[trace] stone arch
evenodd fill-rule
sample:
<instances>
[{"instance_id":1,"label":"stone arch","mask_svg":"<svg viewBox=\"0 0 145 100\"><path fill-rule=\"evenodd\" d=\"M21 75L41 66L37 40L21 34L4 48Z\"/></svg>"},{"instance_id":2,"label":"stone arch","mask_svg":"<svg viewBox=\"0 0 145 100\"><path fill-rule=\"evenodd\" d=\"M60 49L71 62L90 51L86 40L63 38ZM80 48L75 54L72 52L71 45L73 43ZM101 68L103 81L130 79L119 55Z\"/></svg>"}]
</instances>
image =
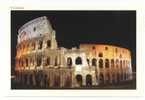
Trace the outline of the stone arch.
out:
<instances>
[{"instance_id":1,"label":"stone arch","mask_svg":"<svg viewBox=\"0 0 145 100\"><path fill-rule=\"evenodd\" d=\"M120 60L116 59L116 68L120 67L119 66L119 61Z\"/></svg>"},{"instance_id":2,"label":"stone arch","mask_svg":"<svg viewBox=\"0 0 145 100\"><path fill-rule=\"evenodd\" d=\"M112 84L115 84L116 81L115 74L114 72L112 75Z\"/></svg>"},{"instance_id":3,"label":"stone arch","mask_svg":"<svg viewBox=\"0 0 145 100\"><path fill-rule=\"evenodd\" d=\"M51 46L51 41L49 40L47 40L47 48L50 48Z\"/></svg>"},{"instance_id":4,"label":"stone arch","mask_svg":"<svg viewBox=\"0 0 145 100\"><path fill-rule=\"evenodd\" d=\"M124 73L124 80L128 79L126 77L125 71Z\"/></svg>"},{"instance_id":5,"label":"stone arch","mask_svg":"<svg viewBox=\"0 0 145 100\"><path fill-rule=\"evenodd\" d=\"M32 42L32 50L35 50L36 46L35 42Z\"/></svg>"},{"instance_id":6,"label":"stone arch","mask_svg":"<svg viewBox=\"0 0 145 100\"><path fill-rule=\"evenodd\" d=\"M104 75L101 73L100 72L99 79L99 84L102 85L104 84Z\"/></svg>"},{"instance_id":7,"label":"stone arch","mask_svg":"<svg viewBox=\"0 0 145 100\"><path fill-rule=\"evenodd\" d=\"M58 64L58 57L56 55L55 60L55 64L53 65L57 66Z\"/></svg>"},{"instance_id":8,"label":"stone arch","mask_svg":"<svg viewBox=\"0 0 145 100\"><path fill-rule=\"evenodd\" d=\"M27 62L29 62L28 58L25 59L26 67L28 67L29 63Z\"/></svg>"},{"instance_id":9,"label":"stone arch","mask_svg":"<svg viewBox=\"0 0 145 100\"><path fill-rule=\"evenodd\" d=\"M49 85L48 75L46 73L44 76L43 82L44 80L43 84L44 82L44 87L48 87Z\"/></svg>"},{"instance_id":10,"label":"stone arch","mask_svg":"<svg viewBox=\"0 0 145 100\"><path fill-rule=\"evenodd\" d=\"M121 74L117 73L117 82L119 85L120 81L120 75Z\"/></svg>"},{"instance_id":11,"label":"stone arch","mask_svg":"<svg viewBox=\"0 0 145 100\"><path fill-rule=\"evenodd\" d=\"M76 80L78 85L81 86L82 86L82 81L83 83L82 77L83 76L79 74L77 75L76 76Z\"/></svg>"},{"instance_id":12,"label":"stone arch","mask_svg":"<svg viewBox=\"0 0 145 100\"><path fill-rule=\"evenodd\" d=\"M76 66L77 65L81 65L82 63L82 58L81 57L77 57L75 61Z\"/></svg>"},{"instance_id":13,"label":"stone arch","mask_svg":"<svg viewBox=\"0 0 145 100\"><path fill-rule=\"evenodd\" d=\"M28 74L24 74L24 82L26 86L28 82Z\"/></svg>"},{"instance_id":14,"label":"stone arch","mask_svg":"<svg viewBox=\"0 0 145 100\"><path fill-rule=\"evenodd\" d=\"M92 60L92 66L97 66L97 61L94 57Z\"/></svg>"},{"instance_id":15,"label":"stone arch","mask_svg":"<svg viewBox=\"0 0 145 100\"><path fill-rule=\"evenodd\" d=\"M105 59L105 68L109 68L109 59Z\"/></svg>"},{"instance_id":16,"label":"stone arch","mask_svg":"<svg viewBox=\"0 0 145 100\"><path fill-rule=\"evenodd\" d=\"M41 83L43 76L43 74L39 72L35 75L36 86L39 87L41 87Z\"/></svg>"},{"instance_id":17,"label":"stone arch","mask_svg":"<svg viewBox=\"0 0 145 100\"><path fill-rule=\"evenodd\" d=\"M30 74L29 79L30 86L31 85L33 85L33 74Z\"/></svg>"},{"instance_id":18,"label":"stone arch","mask_svg":"<svg viewBox=\"0 0 145 100\"><path fill-rule=\"evenodd\" d=\"M50 65L50 57L47 57L46 60L46 66Z\"/></svg>"},{"instance_id":19,"label":"stone arch","mask_svg":"<svg viewBox=\"0 0 145 100\"><path fill-rule=\"evenodd\" d=\"M125 60L123 60L123 70L125 67Z\"/></svg>"},{"instance_id":20,"label":"stone arch","mask_svg":"<svg viewBox=\"0 0 145 100\"><path fill-rule=\"evenodd\" d=\"M110 74L108 72L106 75L106 84L110 84Z\"/></svg>"},{"instance_id":21,"label":"stone arch","mask_svg":"<svg viewBox=\"0 0 145 100\"><path fill-rule=\"evenodd\" d=\"M42 49L43 43L43 41L39 41L38 44L38 49Z\"/></svg>"},{"instance_id":22,"label":"stone arch","mask_svg":"<svg viewBox=\"0 0 145 100\"><path fill-rule=\"evenodd\" d=\"M60 87L60 76L59 75L55 75L54 78L54 82L53 86L56 87Z\"/></svg>"},{"instance_id":23,"label":"stone arch","mask_svg":"<svg viewBox=\"0 0 145 100\"><path fill-rule=\"evenodd\" d=\"M103 57L103 53L101 51L98 56L101 57Z\"/></svg>"},{"instance_id":24,"label":"stone arch","mask_svg":"<svg viewBox=\"0 0 145 100\"><path fill-rule=\"evenodd\" d=\"M123 71L121 71L121 75L120 79L123 80L124 79L123 75Z\"/></svg>"},{"instance_id":25,"label":"stone arch","mask_svg":"<svg viewBox=\"0 0 145 100\"><path fill-rule=\"evenodd\" d=\"M114 68L114 59L111 59L111 68Z\"/></svg>"},{"instance_id":26,"label":"stone arch","mask_svg":"<svg viewBox=\"0 0 145 100\"><path fill-rule=\"evenodd\" d=\"M37 56L37 66L40 66L42 62L41 56Z\"/></svg>"},{"instance_id":27,"label":"stone arch","mask_svg":"<svg viewBox=\"0 0 145 100\"><path fill-rule=\"evenodd\" d=\"M69 57L67 59L67 64L70 68L72 65L72 59L73 58Z\"/></svg>"},{"instance_id":28,"label":"stone arch","mask_svg":"<svg viewBox=\"0 0 145 100\"><path fill-rule=\"evenodd\" d=\"M103 59L99 59L99 68L103 68Z\"/></svg>"},{"instance_id":29,"label":"stone arch","mask_svg":"<svg viewBox=\"0 0 145 100\"><path fill-rule=\"evenodd\" d=\"M121 73L123 69L122 68L123 64L122 66L122 60L120 60L120 67Z\"/></svg>"},{"instance_id":30,"label":"stone arch","mask_svg":"<svg viewBox=\"0 0 145 100\"><path fill-rule=\"evenodd\" d=\"M89 59L87 57L87 62L89 66L90 64Z\"/></svg>"},{"instance_id":31,"label":"stone arch","mask_svg":"<svg viewBox=\"0 0 145 100\"><path fill-rule=\"evenodd\" d=\"M65 87L71 87L72 81L71 77L68 75L67 76L65 80Z\"/></svg>"},{"instance_id":32,"label":"stone arch","mask_svg":"<svg viewBox=\"0 0 145 100\"><path fill-rule=\"evenodd\" d=\"M89 73L87 76L86 74L86 86L92 86L92 77Z\"/></svg>"}]
</instances>

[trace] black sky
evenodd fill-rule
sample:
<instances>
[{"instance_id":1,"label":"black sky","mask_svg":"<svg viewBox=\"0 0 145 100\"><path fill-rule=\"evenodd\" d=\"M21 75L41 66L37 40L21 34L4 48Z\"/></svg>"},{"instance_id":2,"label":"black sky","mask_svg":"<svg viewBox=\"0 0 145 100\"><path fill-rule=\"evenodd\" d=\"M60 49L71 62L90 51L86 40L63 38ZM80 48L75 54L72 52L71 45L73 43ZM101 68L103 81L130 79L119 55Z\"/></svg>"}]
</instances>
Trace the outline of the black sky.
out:
<instances>
[{"instance_id":1,"label":"black sky","mask_svg":"<svg viewBox=\"0 0 145 100\"><path fill-rule=\"evenodd\" d=\"M94 43L98 44L99 43L106 44L110 44L127 48L132 51L132 57L133 69L135 72L136 68L135 69L136 61L136 11L11 11L11 57L12 71L13 73L14 65L14 60L16 53L16 47L18 30L21 26L29 21L38 17L45 16L47 16L51 23L54 30L55 28L56 32L56 38L59 46L62 47L70 48L76 46L78 47L80 43Z\"/></svg>"}]
</instances>

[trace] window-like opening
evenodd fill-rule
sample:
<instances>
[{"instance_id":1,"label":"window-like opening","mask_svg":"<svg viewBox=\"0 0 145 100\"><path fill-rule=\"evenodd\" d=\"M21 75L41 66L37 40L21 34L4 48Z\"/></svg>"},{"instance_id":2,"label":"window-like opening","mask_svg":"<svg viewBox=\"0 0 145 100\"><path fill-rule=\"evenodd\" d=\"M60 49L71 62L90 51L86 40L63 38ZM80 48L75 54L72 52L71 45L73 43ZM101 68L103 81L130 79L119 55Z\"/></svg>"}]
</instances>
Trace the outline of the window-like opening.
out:
<instances>
[{"instance_id":1,"label":"window-like opening","mask_svg":"<svg viewBox=\"0 0 145 100\"><path fill-rule=\"evenodd\" d=\"M106 84L109 84L110 82L110 74L108 72L106 75Z\"/></svg>"},{"instance_id":2,"label":"window-like opening","mask_svg":"<svg viewBox=\"0 0 145 100\"><path fill-rule=\"evenodd\" d=\"M34 33L36 31L36 27L34 27L33 29Z\"/></svg>"},{"instance_id":3,"label":"window-like opening","mask_svg":"<svg viewBox=\"0 0 145 100\"><path fill-rule=\"evenodd\" d=\"M47 48L51 47L51 41L49 39L47 42Z\"/></svg>"},{"instance_id":4,"label":"window-like opening","mask_svg":"<svg viewBox=\"0 0 145 100\"><path fill-rule=\"evenodd\" d=\"M55 57L55 66L59 65L58 64L58 59L59 58Z\"/></svg>"},{"instance_id":5,"label":"window-like opening","mask_svg":"<svg viewBox=\"0 0 145 100\"><path fill-rule=\"evenodd\" d=\"M22 58L21 62L21 66L24 67L24 60Z\"/></svg>"},{"instance_id":6,"label":"window-like opening","mask_svg":"<svg viewBox=\"0 0 145 100\"><path fill-rule=\"evenodd\" d=\"M103 57L103 54L101 53L100 52L98 56L100 57Z\"/></svg>"},{"instance_id":7,"label":"window-like opening","mask_svg":"<svg viewBox=\"0 0 145 100\"><path fill-rule=\"evenodd\" d=\"M28 66L28 59L26 57L26 66Z\"/></svg>"},{"instance_id":8,"label":"window-like opening","mask_svg":"<svg viewBox=\"0 0 145 100\"><path fill-rule=\"evenodd\" d=\"M108 68L109 68L109 59L105 59L105 67Z\"/></svg>"},{"instance_id":9,"label":"window-like opening","mask_svg":"<svg viewBox=\"0 0 145 100\"><path fill-rule=\"evenodd\" d=\"M122 72L122 61L120 61L120 68Z\"/></svg>"},{"instance_id":10,"label":"window-like opening","mask_svg":"<svg viewBox=\"0 0 145 100\"><path fill-rule=\"evenodd\" d=\"M69 87L67 88L71 87L72 81L71 77L68 75L65 81L65 87Z\"/></svg>"},{"instance_id":11,"label":"window-like opening","mask_svg":"<svg viewBox=\"0 0 145 100\"><path fill-rule=\"evenodd\" d=\"M111 59L111 67L114 68L114 59Z\"/></svg>"},{"instance_id":12,"label":"window-like opening","mask_svg":"<svg viewBox=\"0 0 145 100\"><path fill-rule=\"evenodd\" d=\"M118 68L119 64L119 60L117 58L116 63L116 68Z\"/></svg>"},{"instance_id":13,"label":"window-like opening","mask_svg":"<svg viewBox=\"0 0 145 100\"><path fill-rule=\"evenodd\" d=\"M39 44L38 49L42 49L42 46L43 42L41 41L39 41Z\"/></svg>"},{"instance_id":14,"label":"window-like opening","mask_svg":"<svg viewBox=\"0 0 145 100\"><path fill-rule=\"evenodd\" d=\"M82 60L81 57L77 57L75 63L75 64L80 65L82 64Z\"/></svg>"},{"instance_id":15,"label":"window-like opening","mask_svg":"<svg viewBox=\"0 0 145 100\"><path fill-rule=\"evenodd\" d=\"M101 73L100 72L99 79L99 84L102 85L104 84L104 75Z\"/></svg>"},{"instance_id":16,"label":"window-like opening","mask_svg":"<svg viewBox=\"0 0 145 100\"><path fill-rule=\"evenodd\" d=\"M68 66L72 66L72 60L69 56L69 58L67 58L67 64Z\"/></svg>"},{"instance_id":17,"label":"window-like opening","mask_svg":"<svg viewBox=\"0 0 145 100\"><path fill-rule=\"evenodd\" d=\"M116 47L115 50L116 54L118 51L118 49Z\"/></svg>"},{"instance_id":18,"label":"window-like opening","mask_svg":"<svg viewBox=\"0 0 145 100\"><path fill-rule=\"evenodd\" d=\"M122 57L121 53L119 57L122 58Z\"/></svg>"},{"instance_id":19,"label":"window-like opening","mask_svg":"<svg viewBox=\"0 0 145 100\"><path fill-rule=\"evenodd\" d=\"M95 50L95 46L93 46L92 49Z\"/></svg>"},{"instance_id":20,"label":"window-like opening","mask_svg":"<svg viewBox=\"0 0 145 100\"><path fill-rule=\"evenodd\" d=\"M46 66L49 65L50 65L50 58L49 56L46 60Z\"/></svg>"},{"instance_id":21,"label":"window-like opening","mask_svg":"<svg viewBox=\"0 0 145 100\"><path fill-rule=\"evenodd\" d=\"M53 86L56 87L60 87L60 77L61 76L57 75L54 77L54 82Z\"/></svg>"},{"instance_id":22,"label":"window-like opening","mask_svg":"<svg viewBox=\"0 0 145 100\"><path fill-rule=\"evenodd\" d=\"M96 63L97 61L94 57L92 60L92 66L96 66Z\"/></svg>"},{"instance_id":23,"label":"window-like opening","mask_svg":"<svg viewBox=\"0 0 145 100\"><path fill-rule=\"evenodd\" d=\"M33 42L32 45L32 50L35 50L35 42Z\"/></svg>"},{"instance_id":24,"label":"window-like opening","mask_svg":"<svg viewBox=\"0 0 145 100\"><path fill-rule=\"evenodd\" d=\"M87 59L87 62L89 66L90 64L89 59Z\"/></svg>"},{"instance_id":25,"label":"window-like opening","mask_svg":"<svg viewBox=\"0 0 145 100\"><path fill-rule=\"evenodd\" d=\"M92 76L88 74L86 77L86 86L92 86Z\"/></svg>"},{"instance_id":26,"label":"window-like opening","mask_svg":"<svg viewBox=\"0 0 145 100\"><path fill-rule=\"evenodd\" d=\"M103 68L103 59L100 59L99 62L99 68Z\"/></svg>"},{"instance_id":27,"label":"window-like opening","mask_svg":"<svg viewBox=\"0 0 145 100\"><path fill-rule=\"evenodd\" d=\"M41 62L41 57L38 57L37 60L37 66L40 66L42 61Z\"/></svg>"},{"instance_id":28,"label":"window-like opening","mask_svg":"<svg viewBox=\"0 0 145 100\"><path fill-rule=\"evenodd\" d=\"M123 60L123 67L125 67L125 60Z\"/></svg>"},{"instance_id":29,"label":"window-like opening","mask_svg":"<svg viewBox=\"0 0 145 100\"><path fill-rule=\"evenodd\" d=\"M76 80L79 86L82 86L82 76L80 75L76 75Z\"/></svg>"},{"instance_id":30,"label":"window-like opening","mask_svg":"<svg viewBox=\"0 0 145 100\"><path fill-rule=\"evenodd\" d=\"M105 50L108 50L108 47L105 47Z\"/></svg>"}]
</instances>

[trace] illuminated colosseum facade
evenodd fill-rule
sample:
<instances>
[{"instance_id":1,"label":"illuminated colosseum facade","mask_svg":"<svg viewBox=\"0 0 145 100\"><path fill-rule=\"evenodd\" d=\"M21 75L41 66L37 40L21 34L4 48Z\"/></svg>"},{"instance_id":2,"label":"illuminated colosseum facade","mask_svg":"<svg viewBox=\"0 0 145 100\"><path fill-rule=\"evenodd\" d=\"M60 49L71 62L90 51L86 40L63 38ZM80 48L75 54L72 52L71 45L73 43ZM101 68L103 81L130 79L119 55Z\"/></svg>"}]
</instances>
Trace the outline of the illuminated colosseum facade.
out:
<instances>
[{"instance_id":1,"label":"illuminated colosseum facade","mask_svg":"<svg viewBox=\"0 0 145 100\"><path fill-rule=\"evenodd\" d=\"M31 85L48 88L54 88L52 87L63 88L72 88L84 86L95 86L111 84L116 84L122 82L129 81L127 80L132 80L132 70L131 57L131 53L128 49L115 46L111 45L97 44L80 44L80 45L79 49L75 48L69 49L67 49L63 47L59 47L57 46L57 42L55 38L55 30L52 28L50 23L46 16L40 17L28 22L21 27L18 32L17 48L16 61L16 68L15 66L16 74L16 80L22 84L27 85Z\"/></svg>"}]
</instances>

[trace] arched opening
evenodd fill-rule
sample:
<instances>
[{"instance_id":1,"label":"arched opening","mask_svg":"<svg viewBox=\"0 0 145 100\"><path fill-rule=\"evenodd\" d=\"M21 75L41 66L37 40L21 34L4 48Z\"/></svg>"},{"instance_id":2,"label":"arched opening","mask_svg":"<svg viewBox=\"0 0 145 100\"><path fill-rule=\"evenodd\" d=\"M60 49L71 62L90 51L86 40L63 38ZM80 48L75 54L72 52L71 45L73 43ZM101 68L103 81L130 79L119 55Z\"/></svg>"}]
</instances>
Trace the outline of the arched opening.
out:
<instances>
[{"instance_id":1,"label":"arched opening","mask_svg":"<svg viewBox=\"0 0 145 100\"><path fill-rule=\"evenodd\" d=\"M76 75L76 80L79 86L82 86L82 76L80 75Z\"/></svg>"},{"instance_id":2,"label":"arched opening","mask_svg":"<svg viewBox=\"0 0 145 100\"><path fill-rule=\"evenodd\" d=\"M65 87L71 87L72 80L70 76L67 76L65 82Z\"/></svg>"},{"instance_id":3,"label":"arched opening","mask_svg":"<svg viewBox=\"0 0 145 100\"><path fill-rule=\"evenodd\" d=\"M59 58L55 57L55 64L53 65L57 66L58 64L58 59Z\"/></svg>"},{"instance_id":4,"label":"arched opening","mask_svg":"<svg viewBox=\"0 0 145 100\"><path fill-rule=\"evenodd\" d=\"M51 41L49 40L47 40L47 48L50 48L51 46Z\"/></svg>"},{"instance_id":5,"label":"arched opening","mask_svg":"<svg viewBox=\"0 0 145 100\"><path fill-rule=\"evenodd\" d=\"M94 57L92 60L92 66L97 66L96 63L97 61Z\"/></svg>"},{"instance_id":6,"label":"arched opening","mask_svg":"<svg viewBox=\"0 0 145 100\"><path fill-rule=\"evenodd\" d=\"M123 69L122 68L122 59L120 62L120 67L121 73Z\"/></svg>"},{"instance_id":7,"label":"arched opening","mask_svg":"<svg viewBox=\"0 0 145 100\"><path fill-rule=\"evenodd\" d=\"M111 67L114 68L114 59L111 59Z\"/></svg>"},{"instance_id":8,"label":"arched opening","mask_svg":"<svg viewBox=\"0 0 145 100\"><path fill-rule=\"evenodd\" d=\"M32 45L32 50L35 50L35 42L33 42Z\"/></svg>"},{"instance_id":9,"label":"arched opening","mask_svg":"<svg viewBox=\"0 0 145 100\"><path fill-rule=\"evenodd\" d=\"M44 87L48 87L49 83L48 82L48 77L45 73L44 78Z\"/></svg>"},{"instance_id":10,"label":"arched opening","mask_svg":"<svg viewBox=\"0 0 145 100\"><path fill-rule=\"evenodd\" d=\"M56 87L60 87L60 76L59 75L55 75L54 79L54 83L53 86Z\"/></svg>"},{"instance_id":11,"label":"arched opening","mask_svg":"<svg viewBox=\"0 0 145 100\"><path fill-rule=\"evenodd\" d=\"M92 86L92 76L91 75L87 75L86 78L86 86Z\"/></svg>"},{"instance_id":12,"label":"arched opening","mask_svg":"<svg viewBox=\"0 0 145 100\"><path fill-rule=\"evenodd\" d=\"M29 61L29 65L32 65L32 58L30 58Z\"/></svg>"},{"instance_id":13,"label":"arched opening","mask_svg":"<svg viewBox=\"0 0 145 100\"><path fill-rule=\"evenodd\" d=\"M26 58L26 67L28 67L28 58Z\"/></svg>"},{"instance_id":14,"label":"arched opening","mask_svg":"<svg viewBox=\"0 0 145 100\"><path fill-rule=\"evenodd\" d=\"M105 59L105 68L109 68L109 59Z\"/></svg>"},{"instance_id":15,"label":"arched opening","mask_svg":"<svg viewBox=\"0 0 145 100\"><path fill-rule=\"evenodd\" d=\"M90 64L89 59L87 59L87 62L89 66Z\"/></svg>"},{"instance_id":16,"label":"arched opening","mask_svg":"<svg viewBox=\"0 0 145 100\"><path fill-rule=\"evenodd\" d=\"M40 66L42 62L41 59L41 57L37 57L37 66Z\"/></svg>"},{"instance_id":17,"label":"arched opening","mask_svg":"<svg viewBox=\"0 0 145 100\"><path fill-rule=\"evenodd\" d=\"M112 76L112 84L115 84L115 79L116 81L115 77L115 73L113 73Z\"/></svg>"},{"instance_id":18,"label":"arched opening","mask_svg":"<svg viewBox=\"0 0 145 100\"><path fill-rule=\"evenodd\" d=\"M38 49L42 49L42 46L43 42L41 41L39 41Z\"/></svg>"},{"instance_id":19,"label":"arched opening","mask_svg":"<svg viewBox=\"0 0 145 100\"><path fill-rule=\"evenodd\" d=\"M77 57L75 61L76 66L77 65L81 65L82 64L82 60L81 57Z\"/></svg>"},{"instance_id":20,"label":"arched opening","mask_svg":"<svg viewBox=\"0 0 145 100\"><path fill-rule=\"evenodd\" d=\"M26 86L28 82L28 75L26 73L24 76L24 82Z\"/></svg>"},{"instance_id":21,"label":"arched opening","mask_svg":"<svg viewBox=\"0 0 145 100\"><path fill-rule=\"evenodd\" d=\"M117 82L119 85L120 81L120 75L121 74L117 73Z\"/></svg>"},{"instance_id":22,"label":"arched opening","mask_svg":"<svg viewBox=\"0 0 145 100\"><path fill-rule=\"evenodd\" d=\"M120 67L119 66L119 60L117 58L116 63L116 68Z\"/></svg>"},{"instance_id":23,"label":"arched opening","mask_svg":"<svg viewBox=\"0 0 145 100\"><path fill-rule=\"evenodd\" d=\"M104 84L104 75L101 73L99 76L99 84L102 85Z\"/></svg>"},{"instance_id":24,"label":"arched opening","mask_svg":"<svg viewBox=\"0 0 145 100\"><path fill-rule=\"evenodd\" d=\"M72 61L71 57L68 57L67 60L67 64L70 68L72 65Z\"/></svg>"},{"instance_id":25,"label":"arched opening","mask_svg":"<svg viewBox=\"0 0 145 100\"><path fill-rule=\"evenodd\" d=\"M123 80L123 71L121 71L121 80Z\"/></svg>"},{"instance_id":26,"label":"arched opening","mask_svg":"<svg viewBox=\"0 0 145 100\"><path fill-rule=\"evenodd\" d=\"M99 57L103 57L103 53L99 53L98 57L99 55Z\"/></svg>"},{"instance_id":27,"label":"arched opening","mask_svg":"<svg viewBox=\"0 0 145 100\"><path fill-rule=\"evenodd\" d=\"M126 80L126 77L124 72L123 75L123 79Z\"/></svg>"},{"instance_id":28,"label":"arched opening","mask_svg":"<svg viewBox=\"0 0 145 100\"><path fill-rule=\"evenodd\" d=\"M46 66L50 65L50 57L47 57L46 62Z\"/></svg>"},{"instance_id":29,"label":"arched opening","mask_svg":"<svg viewBox=\"0 0 145 100\"><path fill-rule=\"evenodd\" d=\"M34 75L30 74L29 79L30 84L32 87L33 83L33 76Z\"/></svg>"},{"instance_id":30,"label":"arched opening","mask_svg":"<svg viewBox=\"0 0 145 100\"><path fill-rule=\"evenodd\" d=\"M108 72L106 75L106 84L110 84L110 76Z\"/></svg>"},{"instance_id":31,"label":"arched opening","mask_svg":"<svg viewBox=\"0 0 145 100\"><path fill-rule=\"evenodd\" d=\"M39 87L41 87L41 83L43 76L43 74L41 73L37 73L39 74L36 74L35 78L36 82L36 86Z\"/></svg>"},{"instance_id":32,"label":"arched opening","mask_svg":"<svg viewBox=\"0 0 145 100\"><path fill-rule=\"evenodd\" d=\"M99 68L103 68L103 59L100 59L99 62Z\"/></svg>"}]
</instances>

